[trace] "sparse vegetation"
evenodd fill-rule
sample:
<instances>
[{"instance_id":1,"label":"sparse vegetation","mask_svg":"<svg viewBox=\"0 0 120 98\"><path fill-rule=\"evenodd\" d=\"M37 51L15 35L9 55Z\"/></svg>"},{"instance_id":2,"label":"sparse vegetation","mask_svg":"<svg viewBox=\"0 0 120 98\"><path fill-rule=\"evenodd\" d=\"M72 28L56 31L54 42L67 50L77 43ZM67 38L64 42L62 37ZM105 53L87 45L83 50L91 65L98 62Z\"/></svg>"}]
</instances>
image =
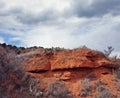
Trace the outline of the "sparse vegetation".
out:
<instances>
[{"instance_id":1,"label":"sparse vegetation","mask_svg":"<svg viewBox=\"0 0 120 98\"><path fill-rule=\"evenodd\" d=\"M1 52L0 53L0 98L22 98L20 97L27 98L32 98L29 94L28 90L29 86L29 82L31 78L32 79L29 75L25 74L25 72L21 69L20 69L19 65L23 64L22 63L19 57L19 59L18 59L13 51L6 51L5 49L1 48L0 49L1 50L3 51ZM22 61L24 62L23 59Z\"/></svg>"},{"instance_id":2,"label":"sparse vegetation","mask_svg":"<svg viewBox=\"0 0 120 98\"><path fill-rule=\"evenodd\" d=\"M108 89L107 89L103 86L99 86L98 89L98 94L94 97L97 98L113 98L111 97L112 95Z\"/></svg>"},{"instance_id":3,"label":"sparse vegetation","mask_svg":"<svg viewBox=\"0 0 120 98\"><path fill-rule=\"evenodd\" d=\"M40 82L34 79L30 81L29 91L31 95L35 97L36 98L42 98L43 97L43 93L42 89L38 86L39 83Z\"/></svg>"},{"instance_id":4,"label":"sparse vegetation","mask_svg":"<svg viewBox=\"0 0 120 98\"><path fill-rule=\"evenodd\" d=\"M49 85L48 90L47 98L72 98L72 97L69 90L68 89L62 81L55 81L55 82Z\"/></svg>"},{"instance_id":5,"label":"sparse vegetation","mask_svg":"<svg viewBox=\"0 0 120 98\"><path fill-rule=\"evenodd\" d=\"M102 81L98 80L95 82L96 87L98 87L102 85L105 85Z\"/></svg>"},{"instance_id":6,"label":"sparse vegetation","mask_svg":"<svg viewBox=\"0 0 120 98\"><path fill-rule=\"evenodd\" d=\"M57 47L54 47L50 48L46 48L44 51L44 53L48 55L49 54L54 54L52 53L57 52L65 50L64 48Z\"/></svg>"},{"instance_id":7,"label":"sparse vegetation","mask_svg":"<svg viewBox=\"0 0 120 98\"><path fill-rule=\"evenodd\" d=\"M103 84L103 82L99 80L95 82L96 88L97 93L94 98L118 98L116 96L112 94L108 88L106 86L104 82Z\"/></svg>"},{"instance_id":8,"label":"sparse vegetation","mask_svg":"<svg viewBox=\"0 0 120 98\"><path fill-rule=\"evenodd\" d=\"M115 72L116 76L116 78L120 79L120 70L118 68Z\"/></svg>"},{"instance_id":9,"label":"sparse vegetation","mask_svg":"<svg viewBox=\"0 0 120 98\"><path fill-rule=\"evenodd\" d=\"M87 78L86 78L82 80L81 83L82 87L80 93L81 98L82 97L86 97L91 95L92 90L92 86L89 79Z\"/></svg>"},{"instance_id":10,"label":"sparse vegetation","mask_svg":"<svg viewBox=\"0 0 120 98\"><path fill-rule=\"evenodd\" d=\"M112 69L113 74L117 75L116 76L116 78L120 79L120 59L116 59L114 60L115 64Z\"/></svg>"},{"instance_id":11,"label":"sparse vegetation","mask_svg":"<svg viewBox=\"0 0 120 98\"><path fill-rule=\"evenodd\" d=\"M104 53L106 57L111 56L109 55L113 52L111 51L114 51L114 48L112 46L108 46L106 51L105 49L104 52Z\"/></svg>"}]
</instances>

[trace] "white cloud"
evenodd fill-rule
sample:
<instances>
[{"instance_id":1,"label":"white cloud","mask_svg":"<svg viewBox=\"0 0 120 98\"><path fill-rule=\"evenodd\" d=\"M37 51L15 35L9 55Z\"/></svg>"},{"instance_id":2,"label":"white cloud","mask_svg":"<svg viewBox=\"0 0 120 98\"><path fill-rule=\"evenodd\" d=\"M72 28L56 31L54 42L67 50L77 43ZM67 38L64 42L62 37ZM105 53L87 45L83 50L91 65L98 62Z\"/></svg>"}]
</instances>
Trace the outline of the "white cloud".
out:
<instances>
[{"instance_id":1,"label":"white cloud","mask_svg":"<svg viewBox=\"0 0 120 98\"><path fill-rule=\"evenodd\" d=\"M87 0L88 2L84 0L76 0L78 1L70 0L36 0L32 1L28 0L1 0L0 3L0 34L4 34L3 33L12 35L12 37L7 39L9 39L9 41L20 41L22 45L27 46L40 46L47 47L58 46L68 48L73 48L78 47L82 45L85 45L91 48L96 49L102 50L106 48L106 47L110 45L114 47L116 52L119 52L120 47L119 43L120 39L120 33L119 35L120 27L119 29L120 23L120 15L118 14L114 15L113 12L118 12L117 9L119 9L119 1L114 2L113 0L110 0L109 4L104 0L103 0L99 2L95 0ZM105 12L104 13L102 8L106 9L107 7L109 11L105 10ZM113 9L109 6L111 3L115 3L112 5ZM97 4L98 5L99 5L98 9L96 9ZM117 3L117 7L115 6Z\"/></svg>"},{"instance_id":2,"label":"white cloud","mask_svg":"<svg viewBox=\"0 0 120 98\"><path fill-rule=\"evenodd\" d=\"M119 27L120 23L120 16L115 16L107 15L102 18L98 18L94 19L96 18L91 19L91 22L88 22L87 25L83 25L85 26L85 29L87 33L82 35L82 36L79 37L80 40L81 38L81 43L80 41L81 45L83 43L88 46L92 48L92 47L98 49L102 49L110 45L111 45L119 50L119 48L120 46L118 42L120 37L119 31L116 29Z\"/></svg>"},{"instance_id":3,"label":"white cloud","mask_svg":"<svg viewBox=\"0 0 120 98\"><path fill-rule=\"evenodd\" d=\"M27 36L24 36L23 43L24 43L28 46L32 46L37 45L38 47L38 45L46 47L59 46L63 47L67 46L65 47L70 47L71 43L70 45L69 40L70 38L72 42L72 36L69 35L68 30L64 28L62 29L60 29L56 27L49 26L45 26L41 27L41 26L39 27L34 29L27 33Z\"/></svg>"},{"instance_id":4,"label":"white cloud","mask_svg":"<svg viewBox=\"0 0 120 98\"><path fill-rule=\"evenodd\" d=\"M50 0L52 1L44 0L36 0L32 1L28 0L11 0L13 1L9 0L2 0L2 2L6 4L6 9L17 7L20 8L18 7L22 8L21 7L24 9L29 10L33 12L38 12L36 13L43 11L41 10L49 9L53 8L51 9L56 9L58 11L63 11L65 8L70 6L70 1L72 0Z\"/></svg>"},{"instance_id":5,"label":"white cloud","mask_svg":"<svg viewBox=\"0 0 120 98\"><path fill-rule=\"evenodd\" d=\"M119 41L120 35L116 27L119 27L120 20L120 16L113 16L108 14L101 18L93 18L89 19L85 18L76 18L74 17L69 19L61 20L63 24L51 25L52 26L48 25L49 26L44 25L36 27L29 31L27 33L23 38L25 38L21 41L28 46L33 46L35 45L47 47L57 46L69 48L73 48L78 47L82 45L85 45L91 48L101 50L105 49L106 47L110 45L114 47L118 51L120 46L118 42L116 41Z\"/></svg>"},{"instance_id":6,"label":"white cloud","mask_svg":"<svg viewBox=\"0 0 120 98\"><path fill-rule=\"evenodd\" d=\"M120 58L120 51L113 51L110 56L113 57L115 57Z\"/></svg>"}]
</instances>

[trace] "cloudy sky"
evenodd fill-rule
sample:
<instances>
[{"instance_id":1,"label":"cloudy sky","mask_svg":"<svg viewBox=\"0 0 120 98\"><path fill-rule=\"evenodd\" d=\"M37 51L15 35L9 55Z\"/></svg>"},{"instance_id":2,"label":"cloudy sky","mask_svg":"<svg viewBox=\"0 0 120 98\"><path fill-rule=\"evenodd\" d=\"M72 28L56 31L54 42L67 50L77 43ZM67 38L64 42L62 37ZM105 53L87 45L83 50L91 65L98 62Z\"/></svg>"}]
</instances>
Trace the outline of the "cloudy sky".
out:
<instances>
[{"instance_id":1,"label":"cloudy sky","mask_svg":"<svg viewBox=\"0 0 120 98\"><path fill-rule=\"evenodd\" d=\"M116 53L120 52L120 19L120 0L0 0L0 43L4 43L5 42L9 44L13 44L13 45L29 47L32 46L55 47L60 46L58 47L72 48L81 47L79 46L85 45L93 49L104 50L107 46L111 46L115 48Z\"/></svg>"}]
</instances>

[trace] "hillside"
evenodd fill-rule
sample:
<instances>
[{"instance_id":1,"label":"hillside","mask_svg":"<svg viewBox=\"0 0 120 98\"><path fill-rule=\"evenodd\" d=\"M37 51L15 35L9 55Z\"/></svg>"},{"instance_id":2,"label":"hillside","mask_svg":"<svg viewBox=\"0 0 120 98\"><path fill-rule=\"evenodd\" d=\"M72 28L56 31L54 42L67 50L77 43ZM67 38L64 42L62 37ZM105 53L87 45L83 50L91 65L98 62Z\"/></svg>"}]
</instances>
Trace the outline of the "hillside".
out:
<instances>
[{"instance_id":1,"label":"hillside","mask_svg":"<svg viewBox=\"0 0 120 98\"><path fill-rule=\"evenodd\" d=\"M55 48L32 47L30 48L18 47L4 44L0 44L0 49L0 98L22 98L20 97L27 98L120 98L120 60L115 58L106 57L102 52L90 49L85 47L76 49L65 49L57 47Z\"/></svg>"}]
</instances>

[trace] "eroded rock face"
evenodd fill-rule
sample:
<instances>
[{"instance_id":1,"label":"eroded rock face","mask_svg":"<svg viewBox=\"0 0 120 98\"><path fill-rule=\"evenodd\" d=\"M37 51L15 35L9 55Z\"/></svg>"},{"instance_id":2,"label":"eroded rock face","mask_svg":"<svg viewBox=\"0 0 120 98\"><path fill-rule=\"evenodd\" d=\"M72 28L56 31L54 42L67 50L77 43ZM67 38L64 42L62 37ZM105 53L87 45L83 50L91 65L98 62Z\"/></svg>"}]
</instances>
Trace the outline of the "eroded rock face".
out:
<instances>
[{"instance_id":1,"label":"eroded rock face","mask_svg":"<svg viewBox=\"0 0 120 98\"><path fill-rule=\"evenodd\" d=\"M66 50L55 53L54 52L51 56L47 55L43 55L45 54L37 56L36 56L32 58L29 59L27 63L27 66L25 68L27 71L36 72L51 70L60 70L67 69L84 68L94 68L103 67L107 66L105 67L110 67L114 65L114 63L110 60L105 57L103 53L93 50L89 49L84 49L84 48L82 49Z\"/></svg>"},{"instance_id":2,"label":"eroded rock face","mask_svg":"<svg viewBox=\"0 0 120 98\"><path fill-rule=\"evenodd\" d=\"M50 63L46 56L38 56L34 58L30 58L27 62L27 65L25 66L25 70L31 72L37 73L38 72L46 71L50 70Z\"/></svg>"},{"instance_id":3,"label":"eroded rock face","mask_svg":"<svg viewBox=\"0 0 120 98\"><path fill-rule=\"evenodd\" d=\"M103 66L108 66L109 68L112 64L113 66L113 62L112 62L109 60L100 52L88 49L79 49L75 50L68 50L57 53L59 54L54 55L54 58L56 58L51 61L52 62L51 66L51 70L67 69L78 68L95 68Z\"/></svg>"},{"instance_id":4,"label":"eroded rock face","mask_svg":"<svg viewBox=\"0 0 120 98\"><path fill-rule=\"evenodd\" d=\"M61 75L60 79L65 81L67 80L70 80L71 79L70 75L71 77L71 72L64 72L62 76Z\"/></svg>"},{"instance_id":5,"label":"eroded rock face","mask_svg":"<svg viewBox=\"0 0 120 98\"><path fill-rule=\"evenodd\" d=\"M67 71L63 72L58 72L53 75L54 77L61 80L66 81L71 79L71 72Z\"/></svg>"}]
</instances>

